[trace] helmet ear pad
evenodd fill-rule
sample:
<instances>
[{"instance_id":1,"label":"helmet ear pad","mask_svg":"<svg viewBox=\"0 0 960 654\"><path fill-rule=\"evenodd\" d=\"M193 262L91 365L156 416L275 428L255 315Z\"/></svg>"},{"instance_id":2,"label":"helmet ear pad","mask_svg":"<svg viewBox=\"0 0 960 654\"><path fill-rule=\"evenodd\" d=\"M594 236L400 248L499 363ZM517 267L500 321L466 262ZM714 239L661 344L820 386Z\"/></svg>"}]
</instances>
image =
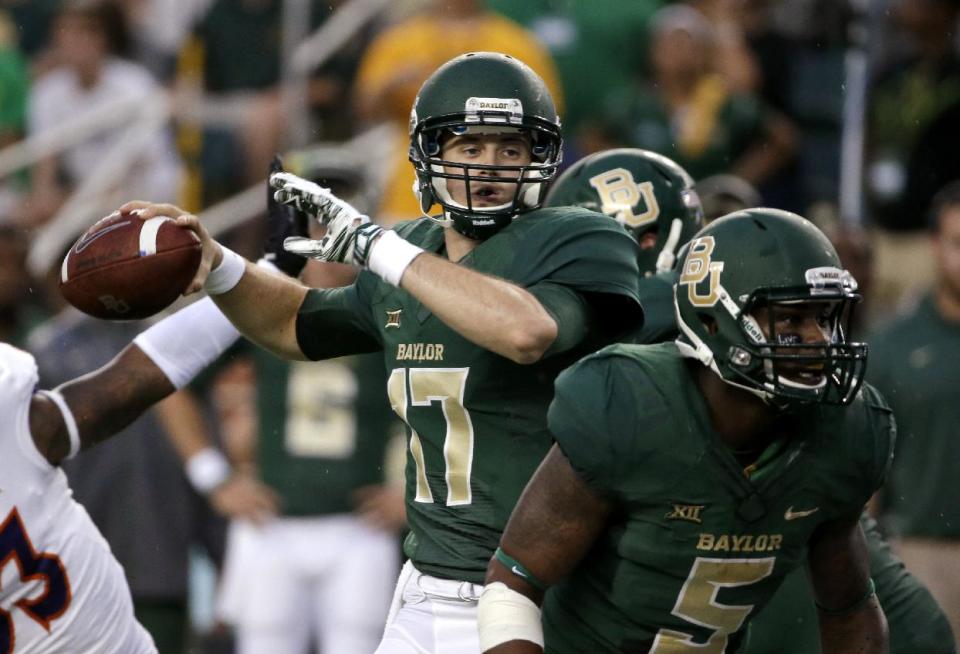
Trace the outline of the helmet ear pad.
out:
<instances>
[{"instance_id":1,"label":"helmet ear pad","mask_svg":"<svg viewBox=\"0 0 960 654\"><path fill-rule=\"evenodd\" d=\"M418 170L416 173L416 178L412 186L412 190L419 204L420 209L423 214L429 215L430 210L436 202L434 195L432 180L429 176L424 175Z\"/></svg>"}]
</instances>

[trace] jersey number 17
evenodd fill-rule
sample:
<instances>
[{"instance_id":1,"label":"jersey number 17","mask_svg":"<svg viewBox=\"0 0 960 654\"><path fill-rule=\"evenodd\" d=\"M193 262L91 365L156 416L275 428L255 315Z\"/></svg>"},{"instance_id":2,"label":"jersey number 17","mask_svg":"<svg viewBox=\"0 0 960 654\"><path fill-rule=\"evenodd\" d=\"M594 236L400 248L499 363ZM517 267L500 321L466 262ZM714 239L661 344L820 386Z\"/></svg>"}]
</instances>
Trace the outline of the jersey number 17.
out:
<instances>
[{"instance_id":1,"label":"jersey number 17","mask_svg":"<svg viewBox=\"0 0 960 654\"><path fill-rule=\"evenodd\" d=\"M438 403L445 420L446 428L443 448L447 491L446 506L467 505L472 502L470 479L473 455L474 431L469 413L463 405L469 368L397 368L392 371L387 383L388 395L393 409L411 429L410 448L416 467L416 502L434 503L434 498L427 481L427 473L420 436L410 423L407 416L408 407L427 406Z\"/></svg>"}]
</instances>

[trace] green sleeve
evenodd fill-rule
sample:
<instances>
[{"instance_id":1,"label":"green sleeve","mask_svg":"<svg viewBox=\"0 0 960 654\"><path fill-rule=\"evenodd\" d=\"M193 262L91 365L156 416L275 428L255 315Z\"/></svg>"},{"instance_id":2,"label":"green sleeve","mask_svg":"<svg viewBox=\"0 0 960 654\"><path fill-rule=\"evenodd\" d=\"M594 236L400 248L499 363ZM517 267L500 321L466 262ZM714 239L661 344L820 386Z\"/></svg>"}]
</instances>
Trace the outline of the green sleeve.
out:
<instances>
[{"instance_id":1,"label":"green sleeve","mask_svg":"<svg viewBox=\"0 0 960 654\"><path fill-rule=\"evenodd\" d=\"M947 618L926 587L906 569L902 561L895 556L877 528L876 521L864 514L861 518L861 525L866 536L870 562L870 573L876 585L877 596L886 616L889 628L891 654L905 654L915 652L923 652L931 654L955 654L954 638Z\"/></svg>"},{"instance_id":2,"label":"green sleeve","mask_svg":"<svg viewBox=\"0 0 960 654\"><path fill-rule=\"evenodd\" d=\"M325 359L352 354L372 352L382 349L378 331L373 323L369 308L369 285L374 281L369 273L362 273L352 286L330 289L310 289L299 310L296 325L296 337L302 352L311 360Z\"/></svg>"},{"instance_id":3,"label":"green sleeve","mask_svg":"<svg viewBox=\"0 0 960 654\"><path fill-rule=\"evenodd\" d=\"M583 296L596 313L598 326L607 334L618 335L638 324L642 317L642 310L638 297L639 273L636 242L615 222L600 214L579 208L565 207L551 210L535 220L539 222L537 233L526 245L525 255L517 258L514 280L528 288L537 283L547 281L575 290Z\"/></svg>"},{"instance_id":4,"label":"green sleeve","mask_svg":"<svg viewBox=\"0 0 960 654\"><path fill-rule=\"evenodd\" d=\"M892 462L897 432L895 419L892 411L879 391L869 384L864 384L862 392L868 412L868 424L875 437L875 447L871 449L872 457L872 466L870 475L871 489L871 495L883 485Z\"/></svg>"},{"instance_id":5,"label":"green sleeve","mask_svg":"<svg viewBox=\"0 0 960 654\"><path fill-rule=\"evenodd\" d=\"M590 334L594 325L594 317L588 302L579 292L564 286L549 282L541 282L528 289L539 301L556 322L558 329L557 337L545 354L547 356L571 350L582 343Z\"/></svg>"},{"instance_id":6,"label":"green sleeve","mask_svg":"<svg viewBox=\"0 0 960 654\"><path fill-rule=\"evenodd\" d=\"M678 277L678 273L673 271L649 277L639 280L639 294L644 313L644 319L642 325L636 330L631 333L627 341L639 344L652 344L671 341L675 340L678 334L674 305L674 295L673 286Z\"/></svg>"},{"instance_id":7,"label":"green sleeve","mask_svg":"<svg viewBox=\"0 0 960 654\"><path fill-rule=\"evenodd\" d=\"M581 478L603 494L613 497L617 496L623 479L630 475L632 467L629 463L629 440L640 418L636 412L636 406L629 396L630 385L617 366L618 357L592 356L584 359L562 373L556 381L554 398L548 412L548 427L555 440Z\"/></svg>"}]
</instances>

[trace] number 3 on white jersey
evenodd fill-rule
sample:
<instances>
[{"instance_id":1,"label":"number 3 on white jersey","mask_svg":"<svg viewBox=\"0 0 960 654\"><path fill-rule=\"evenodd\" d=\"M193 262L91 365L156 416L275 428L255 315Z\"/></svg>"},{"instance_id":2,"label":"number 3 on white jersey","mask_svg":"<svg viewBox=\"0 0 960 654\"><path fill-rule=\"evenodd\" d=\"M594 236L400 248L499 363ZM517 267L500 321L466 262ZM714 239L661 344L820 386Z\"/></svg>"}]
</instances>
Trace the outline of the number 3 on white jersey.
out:
<instances>
[{"instance_id":1,"label":"number 3 on white jersey","mask_svg":"<svg viewBox=\"0 0 960 654\"><path fill-rule=\"evenodd\" d=\"M446 422L446 431L443 450L446 470L447 506L468 505L473 501L470 480L473 456L474 431L469 413L463 405L465 390L469 368L397 368L392 371L387 386L392 409L410 426L407 415L408 406L429 406L435 402L439 404ZM410 448L416 467L417 480L415 501L429 503L435 502L427 481L426 470L421 440L415 429L411 426Z\"/></svg>"}]
</instances>

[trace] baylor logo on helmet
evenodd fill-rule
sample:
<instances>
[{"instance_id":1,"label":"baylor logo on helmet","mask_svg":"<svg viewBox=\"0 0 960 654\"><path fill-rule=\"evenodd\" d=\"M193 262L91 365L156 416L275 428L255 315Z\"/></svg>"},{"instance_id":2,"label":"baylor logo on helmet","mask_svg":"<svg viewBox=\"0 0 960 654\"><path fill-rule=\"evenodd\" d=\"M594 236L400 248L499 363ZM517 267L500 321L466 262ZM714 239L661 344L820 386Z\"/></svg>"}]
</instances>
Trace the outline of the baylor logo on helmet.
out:
<instances>
[{"instance_id":1,"label":"baylor logo on helmet","mask_svg":"<svg viewBox=\"0 0 960 654\"><path fill-rule=\"evenodd\" d=\"M591 177L588 181L597 192L601 201L601 211L631 228L635 228L654 223L660 214L660 209L654 191L653 182L647 181L638 184L630 171L622 167L618 167ZM639 209L639 213L634 213L634 208Z\"/></svg>"},{"instance_id":2,"label":"baylor logo on helmet","mask_svg":"<svg viewBox=\"0 0 960 654\"><path fill-rule=\"evenodd\" d=\"M470 97L465 101L465 112L467 115L467 122L472 122L470 117L477 118L476 114L480 112L488 112L492 111L508 114L508 120L512 123L521 123L523 114L523 105L520 99L514 98L504 98Z\"/></svg>"},{"instance_id":3,"label":"baylor logo on helmet","mask_svg":"<svg viewBox=\"0 0 960 654\"><path fill-rule=\"evenodd\" d=\"M692 241L684 265L679 284L687 286L689 300L692 305L698 307L710 307L715 305L720 298L718 290L721 273L724 267L724 262L712 262L711 256L715 246L714 236L703 236ZM708 284L708 289L705 294L701 293L699 287L705 280Z\"/></svg>"}]
</instances>

